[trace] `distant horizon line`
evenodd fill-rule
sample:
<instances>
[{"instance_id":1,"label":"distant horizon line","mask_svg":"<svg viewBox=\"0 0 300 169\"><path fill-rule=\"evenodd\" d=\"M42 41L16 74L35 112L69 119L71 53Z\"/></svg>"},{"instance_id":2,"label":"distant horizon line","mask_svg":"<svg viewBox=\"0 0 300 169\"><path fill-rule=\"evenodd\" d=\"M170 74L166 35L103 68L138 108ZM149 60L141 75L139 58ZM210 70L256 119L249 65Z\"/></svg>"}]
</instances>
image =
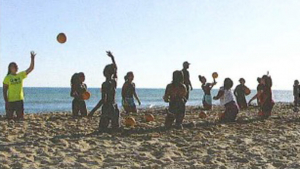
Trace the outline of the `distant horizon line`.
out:
<instances>
[{"instance_id":1,"label":"distant horizon line","mask_svg":"<svg viewBox=\"0 0 300 169\"><path fill-rule=\"evenodd\" d=\"M23 87L26 88L71 88L69 87ZM164 88L159 88L155 87L151 88L147 87L140 87L135 89L166 89ZM293 90L281 89L273 89L271 90L282 91L291 91ZM100 89L100 87L87 87L90 89ZM197 90L203 90L200 88L193 88ZM213 90L217 90L220 88L214 88L216 89L211 89ZM255 89L249 89L252 90L257 90ZM116 89L120 89L122 88L118 88ZM2 87L0 87L0 88L4 88Z\"/></svg>"}]
</instances>

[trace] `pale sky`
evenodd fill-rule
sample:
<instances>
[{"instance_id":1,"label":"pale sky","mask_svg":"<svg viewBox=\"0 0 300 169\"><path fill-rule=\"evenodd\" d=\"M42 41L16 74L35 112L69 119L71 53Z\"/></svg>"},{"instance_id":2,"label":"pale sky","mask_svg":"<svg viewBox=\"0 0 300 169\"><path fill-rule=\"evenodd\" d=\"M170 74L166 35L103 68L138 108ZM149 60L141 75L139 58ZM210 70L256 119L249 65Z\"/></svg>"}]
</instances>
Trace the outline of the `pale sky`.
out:
<instances>
[{"instance_id":1,"label":"pale sky","mask_svg":"<svg viewBox=\"0 0 300 169\"><path fill-rule=\"evenodd\" d=\"M269 70L274 82L274 89L292 89L293 81L300 78L299 58L300 54L300 0L294 0L176 0L157 0L153 1L129 0L110 0L49 0L45 1L37 0L0 0L0 79L4 80L9 62L14 61L18 63L20 70L24 70L29 66L31 49L37 52L36 68L24 83L25 86L36 87L69 87L70 78L73 73L83 71L86 75L86 82L89 87L100 87L104 79L102 72L105 65L111 63L110 59L105 54L105 50L111 50L115 56L119 69L119 88L124 82L123 78L127 71L135 72L135 83L138 88L164 88L171 80L172 72L177 69L181 69L183 61L188 61L192 63L190 69L191 78L194 88L199 88L198 74L204 75L211 82L211 73L215 71L219 73L218 86L222 84L223 79L230 76L237 85L239 77L244 77L249 88L256 88L256 78ZM59 44L56 40L56 35L62 31L68 36L68 41L64 44Z\"/></svg>"}]
</instances>

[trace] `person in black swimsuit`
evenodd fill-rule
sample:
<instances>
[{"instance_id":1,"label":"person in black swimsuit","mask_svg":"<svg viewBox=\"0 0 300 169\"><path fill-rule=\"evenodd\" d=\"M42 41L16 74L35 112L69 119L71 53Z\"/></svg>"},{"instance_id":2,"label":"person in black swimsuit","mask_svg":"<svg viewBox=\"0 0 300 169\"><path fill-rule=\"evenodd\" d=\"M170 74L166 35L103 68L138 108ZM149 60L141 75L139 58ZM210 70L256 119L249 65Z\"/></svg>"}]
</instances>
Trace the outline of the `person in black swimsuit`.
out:
<instances>
[{"instance_id":1,"label":"person in black swimsuit","mask_svg":"<svg viewBox=\"0 0 300 169\"><path fill-rule=\"evenodd\" d=\"M170 128L175 120L176 120L175 124L178 129L182 128L182 124L185 114L185 106L187 99L186 100L187 93L187 91L186 87L183 83L183 75L182 71L174 71L173 74L173 79L172 83L168 84L166 88L164 97L164 101L169 103L169 106L168 113L165 120L165 124L166 128Z\"/></svg>"},{"instance_id":2,"label":"person in black swimsuit","mask_svg":"<svg viewBox=\"0 0 300 169\"><path fill-rule=\"evenodd\" d=\"M85 77L84 73L80 72L82 73L76 73L72 76L71 81L71 91L70 95L74 98L72 102L72 112L73 116L78 116L80 111L81 116L87 116L87 109L86 104L82 97L82 94L87 91L87 85L84 83L83 82L85 81Z\"/></svg>"}]
</instances>

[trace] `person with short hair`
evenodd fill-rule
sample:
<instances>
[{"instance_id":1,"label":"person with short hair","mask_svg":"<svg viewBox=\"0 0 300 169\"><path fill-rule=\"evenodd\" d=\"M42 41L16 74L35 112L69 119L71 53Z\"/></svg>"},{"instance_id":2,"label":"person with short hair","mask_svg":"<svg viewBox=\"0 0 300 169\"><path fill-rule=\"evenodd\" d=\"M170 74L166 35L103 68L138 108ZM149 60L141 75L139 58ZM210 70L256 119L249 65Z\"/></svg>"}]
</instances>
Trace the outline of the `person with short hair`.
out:
<instances>
[{"instance_id":1,"label":"person with short hair","mask_svg":"<svg viewBox=\"0 0 300 169\"><path fill-rule=\"evenodd\" d=\"M191 84L189 71L188 71L190 64L189 62L185 61L183 64L183 68L182 70L184 79L184 83L186 87L187 91L186 99L188 100L189 98L189 94L190 90L193 90L192 84Z\"/></svg>"}]
</instances>

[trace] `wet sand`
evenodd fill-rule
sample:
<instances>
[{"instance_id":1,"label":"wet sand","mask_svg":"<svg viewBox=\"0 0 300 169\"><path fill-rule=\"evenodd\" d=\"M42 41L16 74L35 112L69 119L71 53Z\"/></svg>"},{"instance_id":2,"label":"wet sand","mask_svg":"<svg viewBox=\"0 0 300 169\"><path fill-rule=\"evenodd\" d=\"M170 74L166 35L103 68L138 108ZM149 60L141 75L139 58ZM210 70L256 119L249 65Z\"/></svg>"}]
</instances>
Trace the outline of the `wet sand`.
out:
<instances>
[{"instance_id":1,"label":"wet sand","mask_svg":"<svg viewBox=\"0 0 300 169\"><path fill-rule=\"evenodd\" d=\"M274 108L273 114L268 120L260 120L257 116L257 109L252 107L248 110L239 112L237 123L221 124L217 122L217 113L222 111L220 107L214 108L206 119L201 119L197 116L201 110L195 107L188 107L183 130L172 129L164 130L163 123L166 111L162 108L141 110L135 117L138 125L134 128L124 128L119 131L98 132L99 116L91 118L73 118L69 112L34 114L25 115L25 120L20 122L8 121L2 118L0 120L0 168L127 168L300 168L300 117L298 113L294 113L291 106L287 104L277 104ZM155 116L155 121L147 123L144 119L144 112L151 113Z\"/></svg>"}]
</instances>

